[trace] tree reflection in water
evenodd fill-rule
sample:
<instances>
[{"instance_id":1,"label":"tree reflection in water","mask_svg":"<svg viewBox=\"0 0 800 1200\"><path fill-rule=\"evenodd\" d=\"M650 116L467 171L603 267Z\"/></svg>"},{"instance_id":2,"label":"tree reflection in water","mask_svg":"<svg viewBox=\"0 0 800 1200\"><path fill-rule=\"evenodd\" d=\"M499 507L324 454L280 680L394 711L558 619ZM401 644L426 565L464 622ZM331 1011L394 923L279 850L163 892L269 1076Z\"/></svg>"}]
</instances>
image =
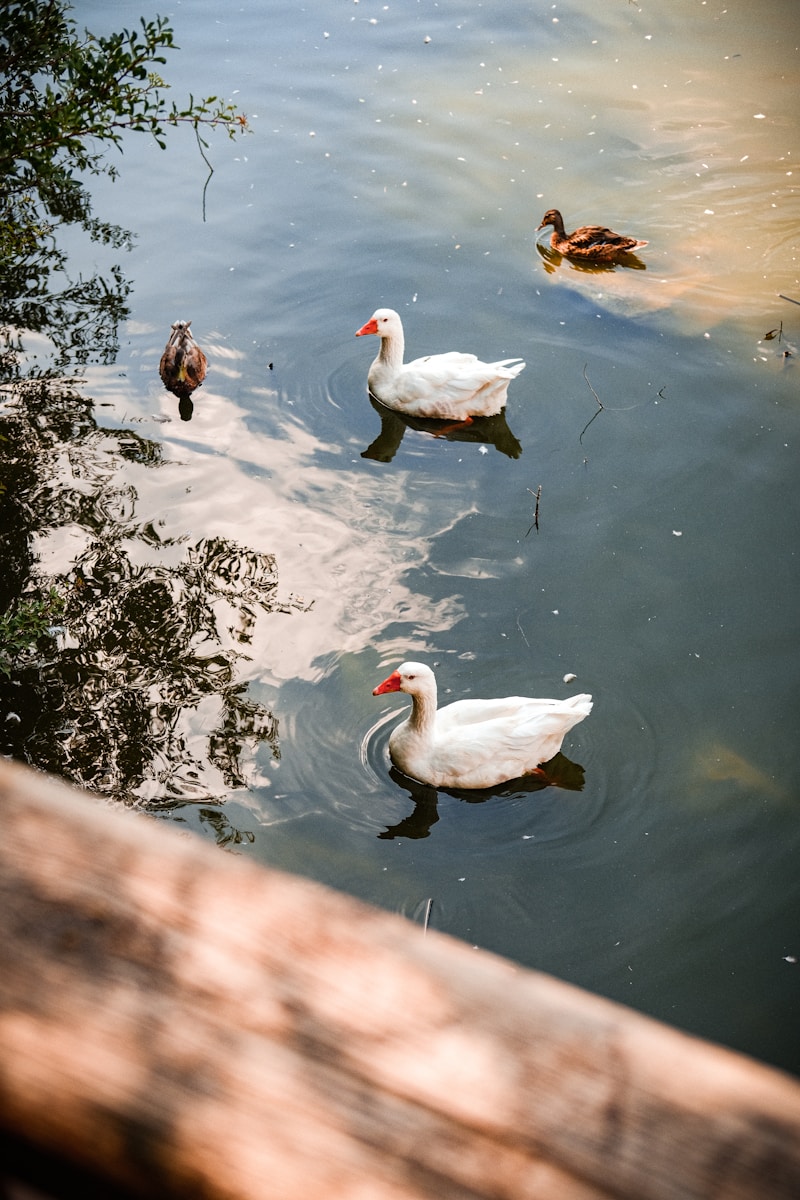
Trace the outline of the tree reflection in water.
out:
<instances>
[{"instance_id":1,"label":"tree reflection in water","mask_svg":"<svg viewBox=\"0 0 800 1200\"><path fill-rule=\"evenodd\" d=\"M303 606L298 600L280 601L275 558L220 538L164 538L153 523L136 520L136 489L122 477L126 460L157 470L162 461L160 444L129 430L103 428L95 422L91 403L70 383L39 380L34 384L13 384L0 417L0 463L4 485L0 494L0 601L6 608L22 596L39 596L55 585L64 597L63 627L0 675L0 723L3 752L124 803L166 811L190 803L222 802L231 790L247 786L248 765L258 747L267 745L273 758L279 758L278 723L271 712L248 695L247 685L237 680L237 662L245 657L258 613L286 613ZM66 528L78 546L68 576L46 578L37 567L36 540ZM242 839L226 822L205 822L225 844Z\"/></svg>"},{"instance_id":2,"label":"tree reflection in water","mask_svg":"<svg viewBox=\"0 0 800 1200\"><path fill-rule=\"evenodd\" d=\"M278 757L277 722L236 677L258 612L288 611L278 599L274 558L219 539L164 538L154 523L139 521L130 465L155 471L162 463L161 445L134 432L98 426L92 404L64 374L89 362L112 363L118 351L118 325L127 317L131 286L118 264L75 278L60 240L63 228L79 229L107 252L131 249L132 234L93 216L91 196L82 179L117 173L103 155L106 145L120 146L124 130L147 132L163 147L166 129L185 122L198 131L218 127L234 137L247 127L246 118L214 97L169 103L160 74L147 70L174 47L172 30L163 18L105 38L78 28L63 1L15 0L0 10L3 71L0 75L0 423L0 751L119 801L169 812L190 802L217 803L247 782L248 760L262 744ZM200 819L224 845L244 839L216 809L204 807ZM72 548L62 575L47 575L39 556L60 542Z\"/></svg>"}]
</instances>

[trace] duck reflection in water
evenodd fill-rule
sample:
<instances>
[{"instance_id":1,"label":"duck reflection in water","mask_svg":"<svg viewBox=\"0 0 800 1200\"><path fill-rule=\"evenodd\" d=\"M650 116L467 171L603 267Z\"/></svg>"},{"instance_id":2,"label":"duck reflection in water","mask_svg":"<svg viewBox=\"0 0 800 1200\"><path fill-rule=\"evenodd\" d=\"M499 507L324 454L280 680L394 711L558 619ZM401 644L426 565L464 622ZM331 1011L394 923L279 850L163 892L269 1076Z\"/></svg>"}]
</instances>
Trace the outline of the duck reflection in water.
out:
<instances>
[{"instance_id":1,"label":"duck reflection in water","mask_svg":"<svg viewBox=\"0 0 800 1200\"><path fill-rule=\"evenodd\" d=\"M190 329L191 321L177 321L172 324L170 337L160 360L159 373L165 387L179 398L179 412L182 420L191 420L193 405L190 398L195 389L202 384L206 376L207 364L206 355L194 340Z\"/></svg>"},{"instance_id":2,"label":"duck reflection in water","mask_svg":"<svg viewBox=\"0 0 800 1200\"><path fill-rule=\"evenodd\" d=\"M185 421L189 421L192 419L193 411L193 402L189 396L183 397L183 396L179 398L178 410L181 420Z\"/></svg>"},{"instance_id":3,"label":"duck reflection in water","mask_svg":"<svg viewBox=\"0 0 800 1200\"><path fill-rule=\"evenodd\" d=\"M647 264L638 256L632 252L619 253L611 261L578 260L570 256L565 256L558 252L537 242L536 248L543 261L544 268L547 273L552 274L566 262L571 269L581 272L592 274L597 274L613 272L619 267L637 270L647 270Z\"/></svg>"},{"instance_id":4,"label":"duck reflection in water","mask_svg":"<svg viewBox=\"0 0 800 1200\"><path fill-rule=\"evenodd\" d=\"M370 393L369 401L382 420L380 432L370 445L361 453L361 457L387 463L392 461L401 443L407 429L427 433L434 437L450 441L478 443L492 445L501 453L516 460L522 453L522 445L508 426L504 410L492 416L472 418L468 421L455 423L451 421L409 416L386 407Z\"/></svg>"},{"instance_id":5,"label":"duck reflection in water","mask_svg":"<svg viewBox=\"0 0 800 1200\"><path fill-rule=\"evenodd\" d=\"M585 780L585 769L559 752L551 760L540 767L541 774L508 781L491 789L454 789L436 788L416 781L394 766L390 767L389 774L393 781L407 790L415 808L407 817L377 835L380 840L392 840L396 838L421 839L430 836L432 826L439 821L438 802L440 793L465 803L481 804L494 799L512 798L537 792L548 787L555 787L572 791L582 791Z\"/></svg>"}]
</instances>

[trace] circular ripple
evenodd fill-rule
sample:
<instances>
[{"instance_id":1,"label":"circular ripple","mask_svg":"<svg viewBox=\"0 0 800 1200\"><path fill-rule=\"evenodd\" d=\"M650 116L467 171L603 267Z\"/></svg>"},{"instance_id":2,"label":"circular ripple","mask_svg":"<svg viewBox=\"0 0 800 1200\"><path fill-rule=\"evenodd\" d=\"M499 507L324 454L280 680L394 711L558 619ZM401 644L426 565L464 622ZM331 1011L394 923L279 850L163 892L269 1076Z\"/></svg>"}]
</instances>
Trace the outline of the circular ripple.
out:
<instances>
[{"instance_id":1,"label":"circular ripple","mask_svg":"<svg viewBox=\"0 0 800 1200\"><path fill-rule=\"evenodd\" d=\"M391 730L386 727L397 723L398 713L390 710L381 715L363 735L359 748L359 756L362 767L373 784L383 787L391 765L388 747L388 743Z\"/></svg>"}]
</instances>

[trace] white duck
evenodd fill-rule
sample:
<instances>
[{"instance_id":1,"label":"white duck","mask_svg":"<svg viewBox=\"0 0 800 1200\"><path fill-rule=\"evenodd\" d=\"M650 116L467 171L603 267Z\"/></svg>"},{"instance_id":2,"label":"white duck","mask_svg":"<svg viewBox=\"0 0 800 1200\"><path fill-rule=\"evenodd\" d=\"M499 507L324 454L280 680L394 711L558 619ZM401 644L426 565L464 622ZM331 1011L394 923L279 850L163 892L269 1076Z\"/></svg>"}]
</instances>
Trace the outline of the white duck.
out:
<instances>
[{"instance_id":1,"label":"white duck","mask_svg":"<svg viewBox=\"0 0 800 1200\"><path fill-rule=\"evenodd\" d=\"M434 673L427 665L406 661L373 691L373 696L400 690L411 695L413 703L410 717L394 729L388 742L393 763L411 777L435 787L469 789L488 788L505 781L536 773L539 767L557 754L567 732L591 712L592 697L584 693L564 700L515 697L484 700L472 699L457 701L437 710L437 689Z\"/></svg>"},{"instance_id":2,"label":"white duck","mask_svg":"<svg viewBox=\"0 0 800 1200\"><path fill-rule=\"evenodd\" d=\"M474 355L456 352L432 355L404 364L404 334L400 317L395 310L381 308L356 333L356 337L374 333L381 338L380 350L367 373L370 392L387 407L416 417L468 419L473 416L490 416L498 413L505 407L508 383L525 368L525 363L515 358L491 363L482 362Z\"/></svg>"}]
</instances>

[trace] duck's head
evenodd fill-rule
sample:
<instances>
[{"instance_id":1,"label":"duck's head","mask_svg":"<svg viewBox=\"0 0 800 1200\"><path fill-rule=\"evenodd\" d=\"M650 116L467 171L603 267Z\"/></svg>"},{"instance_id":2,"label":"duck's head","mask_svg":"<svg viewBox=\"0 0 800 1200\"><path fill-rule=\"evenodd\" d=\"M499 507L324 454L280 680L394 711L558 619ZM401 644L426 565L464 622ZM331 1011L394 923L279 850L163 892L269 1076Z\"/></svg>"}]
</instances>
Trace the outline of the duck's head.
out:
<instances>
[{"instance_id":1,"label":"duck's head","mask_svg":"<svg viewBox=\"0 0 800 1200\"><path fill-rule=\"evenodd\" d=\"M563 228L563 220L559 210L548 210L545 214L540 224L537 228L537 232L542 229L548 226L552 226L557 229L560 227Z\"/></svg>"},{"instance_id":2,"label":"duck's head","mask_svg":"<svg viewBox=\"0 0 800 1200\"><path fill-rule=\"evenodd\" d=\"M395 336L398 332L402 332L402 326L399 314L394 309L382 308L375 311L372 317L355 333L356 337L372 334L382 337Z\"/></svg>"},{"instance_id":3,"label":"duck's head","mask_svg":"<svg viewBox=\"0 0 800 1200\"><path fill-rule=\"evenodd\" d=\"M436 684L433 672L427 665L416 662L405 662L373 690L373 696L391 692L402 691L413 695L430 690Z\"/></svg>"}]
</instances>

